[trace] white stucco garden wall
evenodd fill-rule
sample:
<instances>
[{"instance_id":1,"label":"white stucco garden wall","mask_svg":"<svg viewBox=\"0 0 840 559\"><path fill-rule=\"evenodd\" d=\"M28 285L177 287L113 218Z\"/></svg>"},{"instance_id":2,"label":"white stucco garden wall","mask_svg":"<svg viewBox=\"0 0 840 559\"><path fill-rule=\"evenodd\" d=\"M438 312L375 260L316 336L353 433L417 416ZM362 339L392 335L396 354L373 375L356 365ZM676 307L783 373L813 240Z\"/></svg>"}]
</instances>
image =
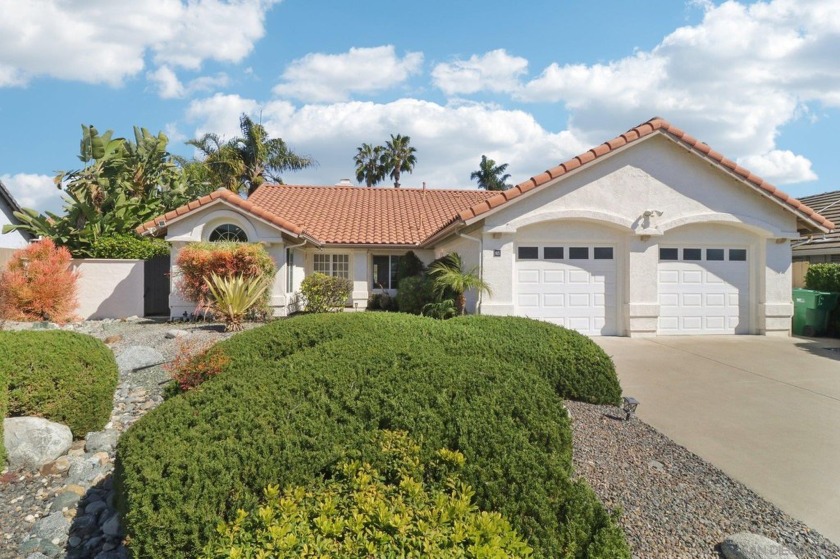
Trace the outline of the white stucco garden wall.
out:
<instances>
[{"instance_id":1,"label":"white stucco garden wall","mask_svg":"<svg viewBox=\"0 0 840 559\"><path fill-rule=\"evenodd\" d=\"M798 238L795 216L785 208L664 137L652 136L525 195L484 218L484 276L493 286L493 295L485 298L480 311L487 314L515 314L514 291L515 248L518 242L556 239L612 243L617 249L619 312L618 322L624 335L654 335L659 313L657 278L658 249L661 244L686 242L700 247L715 244L749 245L751 268L751 333L787 335L790 325L791 301L790 240ZM643 216L648 210L653 212L650 218Z\"/></svg>"},{"instance_id":2,"label":"white stucco garden wall","mask_svg":"<svg viewBox=\"0 0 840 559\"><path fill-rule=\"evenodd\" d=\"M139 260L78 259L73 261L72 266L80 273L77 285L78 306L76 313L83 319L123 318L144 315L144 262Z\"/></svg>"}]
</instances>

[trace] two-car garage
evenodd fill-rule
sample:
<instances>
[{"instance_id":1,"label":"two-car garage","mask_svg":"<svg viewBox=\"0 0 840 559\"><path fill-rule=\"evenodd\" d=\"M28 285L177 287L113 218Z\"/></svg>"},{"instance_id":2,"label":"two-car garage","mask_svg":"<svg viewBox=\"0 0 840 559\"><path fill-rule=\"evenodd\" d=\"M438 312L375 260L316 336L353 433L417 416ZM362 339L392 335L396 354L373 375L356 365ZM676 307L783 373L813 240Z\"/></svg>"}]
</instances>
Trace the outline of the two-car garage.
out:
<instances>
[{"instance_id":1,"label":"two-car garage","mask_svg":"<svg viewBox=\"0 0 840 559\"><path fill-rule=\"evenodd\" d=\"M627 266L625 260L618 257L621 245L591 244L576 242L533 243L523 242L516 247L515 281L516 314L550 322L590 335L622 335L620 318L620 266ZM662 335L750 334L750 270L748 258L749 250L747 246L680 246L663 244L659 246L656 276L659 313L656 334Z\"/></svg>"}]
</instances>

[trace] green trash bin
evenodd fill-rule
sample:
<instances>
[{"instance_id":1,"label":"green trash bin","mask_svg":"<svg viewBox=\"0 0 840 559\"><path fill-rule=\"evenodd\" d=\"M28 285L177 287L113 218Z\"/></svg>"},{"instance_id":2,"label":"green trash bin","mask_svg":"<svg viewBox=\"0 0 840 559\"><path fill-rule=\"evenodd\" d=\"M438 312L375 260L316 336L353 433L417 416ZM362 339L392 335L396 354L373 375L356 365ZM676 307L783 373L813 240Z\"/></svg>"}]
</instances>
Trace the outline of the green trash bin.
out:
<instances>
[{"instance_id":1,"label":"green trash bin","mask_svg":"<svg viewBox=\"0 0 840 559\"><path fill-rule=\"evenodd\" d=\"M826 334L830 312L837 306L839 293L835 293L801 289L793 289L793 296L794 305L793 328L793 335L816 336Z\"/></svg>"}]
</instances>

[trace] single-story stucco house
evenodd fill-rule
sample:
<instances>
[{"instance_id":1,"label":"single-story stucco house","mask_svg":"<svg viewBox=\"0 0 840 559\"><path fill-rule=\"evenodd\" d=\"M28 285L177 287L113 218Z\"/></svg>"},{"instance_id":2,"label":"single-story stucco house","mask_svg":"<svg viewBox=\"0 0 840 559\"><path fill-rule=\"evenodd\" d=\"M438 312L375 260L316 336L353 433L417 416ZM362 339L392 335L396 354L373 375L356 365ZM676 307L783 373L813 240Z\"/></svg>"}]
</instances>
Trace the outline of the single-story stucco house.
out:
<instances>
[{"instance_id":1,"label":"single-story stucco house","mask_svg":"<svg viewBox=\"0 0 840 559\"><path fill-rule=\"evenodd\" d=\"M352 305L362 310L377 284L394 290L393 267L398 256L412 249L425 262L450 252L459 252L467 267L477 266L493 293L469 299L469 311L492 315L519 315L550 321L590 335L748 334L789 335L791 314L791 242L805 233L826 233L835 227L830 221L661 118L656 118L506 191L371 188L347 186L262 186L247 200L222 189L138 227L138 233L164 235L173 245L173 264L180 249L190 242L231 238L264 243L280 269L273 284L272 303L278 316L286 313L304 277L316 271L352 279ZM194 308L173 290L170 301L173 316Z\"/></svg>"}]
</instances>

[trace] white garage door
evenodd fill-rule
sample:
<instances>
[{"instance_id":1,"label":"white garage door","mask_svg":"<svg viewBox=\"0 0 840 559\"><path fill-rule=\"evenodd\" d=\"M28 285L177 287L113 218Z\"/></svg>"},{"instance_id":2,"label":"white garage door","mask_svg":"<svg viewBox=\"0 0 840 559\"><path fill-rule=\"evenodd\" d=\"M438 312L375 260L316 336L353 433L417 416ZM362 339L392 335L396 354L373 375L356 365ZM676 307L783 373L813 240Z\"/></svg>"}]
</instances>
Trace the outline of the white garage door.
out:
<instances>
[{"instance_id":1,"label":"white garage door","mask_svg":"<svg viewBox=\"0 0 840 559\"><path fill-rule=\"evenodd\" d=\"M516 281L516 313L520 316L525 316L551 322L590 335L617 335L616 316L616 269L613 246L557 245L522 245L517 248Z\"/></svg>"},{"instance_id":2,"label":"white garage door","mask_svg":"<svg viewBox=\"0 0 840 559\"><path fill-rule=\"evenodd\" d=\"M658 330L662 335L695 334L745 334L750 332L749 317L749 268L746 248L723 248L661 247L658 271L658 280L660 311Z\"/></svg>"}]
</instances>

